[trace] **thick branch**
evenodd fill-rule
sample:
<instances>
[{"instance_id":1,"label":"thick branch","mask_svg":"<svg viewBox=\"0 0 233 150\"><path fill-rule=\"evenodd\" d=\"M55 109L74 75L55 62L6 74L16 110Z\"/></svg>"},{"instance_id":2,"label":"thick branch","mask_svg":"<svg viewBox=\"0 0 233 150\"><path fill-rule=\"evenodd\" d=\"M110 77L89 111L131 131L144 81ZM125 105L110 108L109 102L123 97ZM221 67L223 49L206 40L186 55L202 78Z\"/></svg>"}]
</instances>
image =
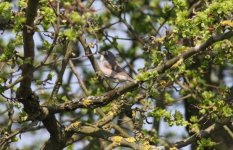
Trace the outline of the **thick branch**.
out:
<instances>
[{"instance_id":1,"label":"thick branch","mask_svg":"<svg viewBox=\"0 0 233 150\"><path fill-rule=\"evenodd\" d=\"M49 107L50 112L55 113L65 111L70 111L74 110L78 108L93 108L102 107L106 105L112 101L114 99L115 99L128 91L132 90L137 87L137 84L131 83L129 84L127 84L127 86L120 87L105 93L103 95L99 96L90 96L82 98L75 99L71 101L64 103L63 104L51 107Z\"/></svg>"},{"instance_id":2,"label":"thick branch","mask_svg":"<svg viewBox=\"0 0 233 150\"><path fill-rule=\"evenodd\" d=\"M34 42L33 38L34 32L34 21L37 14L37 10L39 2L39 0L29 0L28 3L28 7L27 7L25 16L26 18L26 22L23 28L23 33L24 61L22 67L22 78L20 78L20 85L17 91L17 97L19 101L23 103L25 112L27 112L29 117L30 118L34 118L34 119L41 115L43 112L40 107L37 95L34 94L31 90L31 84L33 77L33 72L34 68L33 64L34 56Z\"/></svg>"},{"instance_id":3,"label":"thick branch","mask_svg":"<svg viewBox=\"0 0 233 150\"><path fill-rule=\"evenodd\" d=\"M104 139L111 142L117 142L118 144L119 145L129 147L140 150L143 150L143 148L139 142L135 140L131 141L130 138L125 138L118 136L116 136L110 132L104 130L96 126L90 125L81 125L81 123L79 122L75 122L68 126L65 130L67 132L74 132L79 134L83 134L83 135L95 137Z\"/></svg>"},{"instance_id":4,"label":"thick branch","mask_svg":"<svg viewBox=\"0 0 233 150\"><path fill-rule=\"evenodd\" d=\"M62 149L65 145L66 140L66 136L61 126L57 121L54 115L55 114L49 114L43 121L43 123L46 128L50 134L50 138L48 142L42 147L42 149L47 150L55 148L59 150ZM63 58L61 69L59 73L54 87L52 92L50 100L55 100L57 99L53 97L56 97L59 89L62 83L62 79L71 54L73 49L73 46L72 48L73 43L71 42L69 42L64 59ZM53 101L53 104L55 104L55 101Z\"/></svg>"},{"instance_id":5,"label":"thick branch","mask_svg":"<svg viewBox=\"0 0 233 150\"><path fill-rule=\"evenodd\" d=\"M22 73L23 79L20 83L20 86L18 92L18 97L23 97L24 99L28 97L31 93L31 84L33 76L33 69L34 51L34 42L33 38L34 32L34 21L37 14L37 11L39 0L29 0L28 2L28 6L26 12L26 24L24 25L23 32L23 38L24 46L23 44L24 50L24 63L22 67Z\"/></svg>"},{"instance_id":6,"label":"thick branch","mask_svg":"<svg viewBox=\"0 0 233 150\"><path fill-rule=\"evenodd\" d=\"M44 150L48 150L52 149L57 150L62 150L65 145L65 138L66 140L64 132L62 129L62 126L58 123L54 115L50 115L46 117L47 118L43 120L43 123L47 130L48 130L50 134L50 138L46 144L40 149Z\"/></svg>"}]
</instances>

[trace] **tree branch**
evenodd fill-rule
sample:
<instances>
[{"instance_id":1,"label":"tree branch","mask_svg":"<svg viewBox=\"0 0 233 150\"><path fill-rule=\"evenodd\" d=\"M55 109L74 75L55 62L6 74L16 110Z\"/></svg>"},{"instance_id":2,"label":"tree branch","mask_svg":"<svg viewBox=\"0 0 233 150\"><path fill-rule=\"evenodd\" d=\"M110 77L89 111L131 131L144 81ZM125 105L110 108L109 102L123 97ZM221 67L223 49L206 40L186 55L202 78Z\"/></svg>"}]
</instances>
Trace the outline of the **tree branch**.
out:
<instances>
[{"instance_id":1,"label":"tree branch","mask_svg":"<svg viewBox=\"0 0 233 150\"><path fill-rule=\"evenodd\" d=\"M28 6L26 12L26 23L23 28L23 40L24 46L23 44L24 50L24 62L22 68L22 74L23 78L21 82L20 81L20 86L17 92L18 98L24 97L22 98L27 99L28 97L31 93L31 84L33 76L33 69L34 51L34 42L33 38L34 32L34 21L37 14L37 11L39 0L29 0L28 2Z\"/></svg>"},{"instance_id":2,"label":"tree branch","mask_svg":"<svg viewBox=\"0 0 233 150\"><path fill-rule=\"evenodd\" d=\"M73 63L72 60L69 60L69 65L72 71L76 77L78 81L78 83L79 83L81 88L86 96L89 96L89 93L83 81L82 81L80 76L78 72L77 72Z\"/></svg>"},{"instance_id":3,"label":"tree branch","mask_svg":"<svg viewBox=\"0 0 233 150\"><path fill-rule=\"evenodd\" d=\"M51 108L51 112L55 113L63 111L69 111L74 110L78 108L93 108L102 107L106 105L114 99L129 91L131 91L137 87L141 83L146 81L146 80L136 83L129 83L121 87L112 90L105 93L100 96L87 96L89 97L75 99L66 103L56 106L56 108ZM209 38L208 40L201 44L191 48L185 52L171 59L160 65L154 69L148 70L147 73L151 73L156 72L160 74L164 72L174 65L180 60L184 60L187 59L195 54L199 53L216 42L226 39L227 39L233 36L233 32L232 31L228 31L228 32L216 35ZM155 78L154 77L147 79L147 80ZM88 101L88 106L87 103L87 99Z\"/></svg>"},{"instance_id":4,"label":"tree branch","mask_svg":"<svg viewBox=\"0 0 233 150\"><path fill-rule=\"evenodd\" d=\"M225 124L227 123L222 124L216 123L215 123L211 125L207 128L195 134L194 134L191 136L181 141L177 142L171 145L173 146L170 147L175 147L180 148L184 147L192 143L201 138L207 137L207 136L211 134L215 131L221 127Z\"/></svg>"},{"instance_id":5,"label":"tree branch","mask_svg":"<svg viewBox=\"0 0 233 150\"><path fill-rule=\"evenodd\" d=\"M50 97L50 100L53 100L53 103L55 103L54 100L58 99L56 98L60 87L62 85L62 81L64 73L70 57L72 53L73 49L73 42L70 41L68 44L65 56L62 61L62 64L60 72L58 74L57 81L56 79L55 85L53 89L52 93Z\"/></svg>"},{"instance_id":6,"label":"tree branch","mask_svg":"<svg viewBox=\"0 0 233 150\"><path fill-rule=\"evenodd\" d=\"M37 95L34 94L31 89L31 85L33 77L34 65L33 67L34 55L34 42L33 38L34 32L34 21L37 14L38 4L39 6L39 0L29 0L28 3L28 7L27 7L25 16L26 18L26 22L23 28L23 37L24 57L24 61L22 67L22 77L16 80L16 82L20 81L20 85L18 89L17 90L16 96L19 101L23 103L25 112L28 114L29 118L34 118L34 119L39 116L41 116L42 111L40 107Z\"/></svg>"},{"instance_id":7,"label":"tree branch","mask_svg":"<svg viewBox=\"0 0 233 150\"><path fill-rule=\"evenodd\" d=\"M76 123L73 123L67 127L66 127L65 131L68 132L74 132L80 134L82 134L88 136L96 137L104 139L108 141L118 143L118 145L129 147L139 150L143 150L143 148L140 143L136 142L136 140L132 140L131 142L131 138L124 138L120 136L116 136L113 134L98 127L93 125L83 125L79 122L74 122Z\"/></svg>"}]
</instances>

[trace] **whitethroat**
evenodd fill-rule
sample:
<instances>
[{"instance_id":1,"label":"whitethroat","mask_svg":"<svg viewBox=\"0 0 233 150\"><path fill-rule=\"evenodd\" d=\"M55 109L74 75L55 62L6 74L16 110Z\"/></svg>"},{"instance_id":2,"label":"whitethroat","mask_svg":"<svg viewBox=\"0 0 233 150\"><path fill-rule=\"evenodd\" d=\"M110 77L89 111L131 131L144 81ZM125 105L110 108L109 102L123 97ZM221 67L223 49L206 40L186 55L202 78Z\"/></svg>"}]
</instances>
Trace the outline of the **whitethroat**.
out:
<instances>
[{"instance_id":1,"label":"whitethroat","mask_svg":"<svg viewBox=\"0 0 233 150\"><path fill-rule=\"evenodd\" d=\"M104 52L100 52L101 57L100 58L99 64L100 70L103 75L108 78L113 79L114 82L126 82L124 81L132 82L136 83L136 80L135 80L129 76L129 74L121 67L120 67L119 63L118 63L116 58L112 52L108 51L102 51Z\"/></svg>"}]
</instances>

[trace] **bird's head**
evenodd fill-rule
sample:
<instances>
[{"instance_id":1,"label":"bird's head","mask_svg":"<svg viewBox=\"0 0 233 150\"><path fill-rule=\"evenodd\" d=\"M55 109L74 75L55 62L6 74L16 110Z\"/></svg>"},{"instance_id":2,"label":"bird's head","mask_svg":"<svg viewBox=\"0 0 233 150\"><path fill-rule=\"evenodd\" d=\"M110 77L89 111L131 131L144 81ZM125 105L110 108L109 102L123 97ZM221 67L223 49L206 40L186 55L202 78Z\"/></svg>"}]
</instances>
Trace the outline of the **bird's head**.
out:
<instances>
[{"instance_id":1,"label":"bird's head","mask_svg":"<svg viewBox=\"0 0 233 150\"><path fill-rule=\"evenodd\" d=\"M109 61L115 61L116 59L116 58L112 52L110 51L103 51L99 53L104 56L104 58L108 60Z\"/></svg>"}]
</instances>

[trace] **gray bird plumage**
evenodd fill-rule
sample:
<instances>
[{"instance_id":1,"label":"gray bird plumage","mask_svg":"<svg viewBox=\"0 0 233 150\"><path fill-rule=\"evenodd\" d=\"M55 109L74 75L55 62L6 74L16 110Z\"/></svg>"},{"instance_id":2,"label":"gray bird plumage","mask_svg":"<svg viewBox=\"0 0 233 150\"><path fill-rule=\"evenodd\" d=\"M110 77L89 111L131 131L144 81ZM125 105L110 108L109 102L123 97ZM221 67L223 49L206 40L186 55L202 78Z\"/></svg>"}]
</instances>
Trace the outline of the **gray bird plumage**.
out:
<instances>
[{"instance_id":1,"label":"gray bird plumage","mask_svg":"<svg viewBox=\"0 0 233 150\"><path fill-rule=\"evenodd\" d=\"M120 67L119 63L118 63L116 58L112 52L108 51L106 51L99 53L101 54L99 66L101 71L104 76L112 79L116 82L121 82L128 81L137 83L136 82L136 81L130 77L124 69Z\"/></svg>"}]
</instances>

